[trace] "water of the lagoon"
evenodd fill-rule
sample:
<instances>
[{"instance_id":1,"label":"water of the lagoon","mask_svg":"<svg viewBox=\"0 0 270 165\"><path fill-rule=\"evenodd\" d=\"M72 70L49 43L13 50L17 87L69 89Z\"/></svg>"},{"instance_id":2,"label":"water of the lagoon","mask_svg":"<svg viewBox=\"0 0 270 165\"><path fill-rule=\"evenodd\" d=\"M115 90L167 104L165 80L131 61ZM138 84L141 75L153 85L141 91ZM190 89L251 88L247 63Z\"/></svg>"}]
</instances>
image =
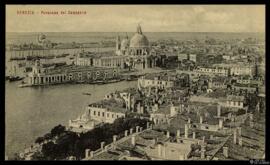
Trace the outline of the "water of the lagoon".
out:
<instances>
[{"instance_id":1,"label":"water of the lagoon","mask_svg":"<svg viewBox=\"0 0 270 165\"><path fill-rule=\"evenodd\" d=\"M124 82L102 85L72 84L48 86L30 88L17 88L18 82L6 82L5 106L6 112L6 138L5 142L6 154L10 157L16 152L23 151L24 147L29 147L37 137L49 132L51 128L59 124L66 125L68 124L68 120L76 118L79 114L83 113L87 104L100 100L104 97L105 94L118 90L118 91L129 87L136 87L136 81L122 81ZM88 92L92 94L91 96L81 94L84 92Z\"/></svg>"}]
</instances>

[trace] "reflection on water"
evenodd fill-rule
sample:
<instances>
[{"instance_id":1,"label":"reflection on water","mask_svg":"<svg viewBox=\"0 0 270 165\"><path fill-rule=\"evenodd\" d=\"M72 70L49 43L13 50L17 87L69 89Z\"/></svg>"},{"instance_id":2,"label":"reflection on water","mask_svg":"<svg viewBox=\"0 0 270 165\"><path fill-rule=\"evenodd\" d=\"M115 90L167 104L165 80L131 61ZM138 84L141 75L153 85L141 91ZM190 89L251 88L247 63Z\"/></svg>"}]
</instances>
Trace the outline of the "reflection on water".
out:
<instances>
[{"instance_id":1,"label":"reflection on water","mask_svg":"<svg viewBox=\"0 0 270 165\"><path fill-rule=\"evenodd\" d=\"M73 119L83 112L86 105L97 101L103 98L105 94L117 90L121 90L130 87L136 87L136 81L128 82L124 81L124 82L103 85L71 84L50 86L23 88L18 88L17 86L19 82L6 82L5 107L6 117L6 140L5 144L6 148L6 154L10 157L15 152L22 151L27 145L27 147L39 136L41 136L48 132L51 128L59 124L67 125L69 119ZM88 92L92 94L91 96L81 94L84 92Z\"/></svg>"}]
</instances>

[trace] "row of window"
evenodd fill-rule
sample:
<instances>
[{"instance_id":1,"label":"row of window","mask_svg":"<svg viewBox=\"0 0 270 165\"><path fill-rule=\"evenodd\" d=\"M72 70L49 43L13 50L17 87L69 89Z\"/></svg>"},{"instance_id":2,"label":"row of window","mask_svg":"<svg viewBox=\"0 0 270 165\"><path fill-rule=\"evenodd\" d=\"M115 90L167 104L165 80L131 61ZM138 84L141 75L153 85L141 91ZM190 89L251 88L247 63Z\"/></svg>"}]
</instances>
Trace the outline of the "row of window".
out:
<instances>
[{"instance_id":1,"label":"row of window","mask_svg":"<svg viewBox=\"0 0 270 165\"><path fill-rule=\"evenodd\" d=\"M101 75L100 71L98 71L94 73L96 74L94 75L93 73L93 78L95 76L96 78L100 76L101 76ZM91 72L87 72L87 77L90 78L91 78L92 73ZM103 77L107 77L108 73L109 72L104 72ZM113 73L113 77L117 76L116 75L116 71L114 69ZM82 77L82 73L80 72L81 73L77 73L78 77ZM69 77L72 78L74 74L72 72L71 74L70 72Z\"/></svg>"},{"instance_id":2,"label":"row of window","mask_svg":"<svg viewBox=\"0 0 270 165\"><path fill-rule=\"evenodd\" d=\"M93 115L96 116L101 117L105 117L105 112L95 111L93 111ZM114 118L116 115L116 118L117 118L121 117L117 114L115 115L114 113L108 113L107 112L107 117L110 117L110 114L111 114L111 118Z\"/></svg>"},{"instance_id":3,"label":"row of window","mask_svg":"<svg viewBox=\"0 0 270 165\"><path fill-rule=\"evenodd\" d=\"M200 70L202 71L211 72L217 72L224 73L225 72L226 74L227 70L217 69L205 69L201 68Z\"/></svg>"},{"instance_id":4,"label":"row of window","mask_svg":"<svg viewBox=\"0 0 270 165\"><path fill-rule=\"evenodd\" d=\"M165 83L161 81L159 81L156 83L162 85L163 84L167 85L169 83L165 81ZM153 83L149 83L151 82L149 81L148 80L148 84L153 84L154 86L155 82L156 81L151 81Z\"/></svg>"},{"instance_id":5,"label":"row of window","mask_svg":"<svg viewBox=\"0 0 270 165\"><path fill-rule=\"evenodd\" d=\"M238 102L232 101L231 100L230 105L237 106L241 106L241 103L244 104L241 102Z\"/></svg>"}]
</instances>

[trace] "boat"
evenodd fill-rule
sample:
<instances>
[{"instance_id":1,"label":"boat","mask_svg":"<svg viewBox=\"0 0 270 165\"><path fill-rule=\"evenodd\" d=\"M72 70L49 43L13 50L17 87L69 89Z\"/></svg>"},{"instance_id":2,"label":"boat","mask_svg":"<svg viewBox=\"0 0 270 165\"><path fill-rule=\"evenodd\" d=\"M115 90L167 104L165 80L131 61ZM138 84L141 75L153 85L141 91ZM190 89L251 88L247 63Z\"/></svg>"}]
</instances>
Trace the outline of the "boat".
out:
<instances>
[{"instance_id":1,"label":"boat","mask_svg":"<svg viewBox=\"0 0 270 165\"><path fill-rule=\"evenodd\" d=\"M20 84L17 86L21 88L24 87L30 87L32 85L28 84Z\"/></svg>"},{"instance_id":2,"label":"boat","mask_svg":"<svg viewBox=\"0 0 270 165\"><path fill-rule=\"evenodd\" d=\"M85 92L83 92L83 95L91 95L91 93Z\"/></svg>"},{"instance_id":3,"label":"boat","mask_svg":"<svg viewBox=\"0 0 270 165\"><path fill-rule=\"evenodd\" d=\"M14 81L18 81L23 79L23 77L15 76L11 76L7 79L11 82Z\"/></svg>"}]
</instances>

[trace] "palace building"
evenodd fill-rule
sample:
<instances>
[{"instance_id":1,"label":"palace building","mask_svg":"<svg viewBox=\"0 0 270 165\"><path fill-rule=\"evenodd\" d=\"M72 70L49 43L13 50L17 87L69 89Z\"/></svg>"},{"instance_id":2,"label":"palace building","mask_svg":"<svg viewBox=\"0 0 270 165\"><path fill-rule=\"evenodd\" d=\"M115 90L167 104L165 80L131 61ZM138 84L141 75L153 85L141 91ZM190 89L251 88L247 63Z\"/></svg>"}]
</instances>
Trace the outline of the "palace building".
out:
<instances>
[{"instance_id":1,"label":"palace building","mask_svg":"<svg viewBox=\"0 0 270 165\"><path fill-rule=\"evenodd\" d=\"M80 66L68 65L70 66L50 67L44 67L38 62L40 61L36 61L35 65L33 66L33 70L28 75L28 84L31 85L39 85L58 84L70 82L87 82L91 83L91 82L108 80L117 79L120 77L118 68L106 68L98 67Z\"/></svg>"}]
</instances>

